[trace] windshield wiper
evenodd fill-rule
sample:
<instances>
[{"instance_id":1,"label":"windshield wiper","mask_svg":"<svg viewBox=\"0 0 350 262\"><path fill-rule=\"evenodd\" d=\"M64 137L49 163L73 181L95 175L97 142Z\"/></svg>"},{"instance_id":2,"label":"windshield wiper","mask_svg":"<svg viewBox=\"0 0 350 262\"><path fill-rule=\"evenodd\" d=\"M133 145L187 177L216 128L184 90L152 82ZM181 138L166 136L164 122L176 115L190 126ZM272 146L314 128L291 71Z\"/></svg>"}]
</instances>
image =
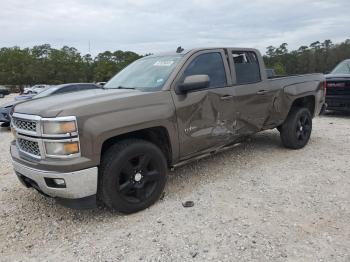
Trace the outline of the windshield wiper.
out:
<instances>
[{"instance_id":1,"label":"windshield wiper","mask_svg":"<svg viewBox=\"0 0 350 262\"><path fill-rule=\"evenodd\" d=\"M118 86L117 89L131 89L135 90L137 88L131 87Z\"/></svg>"}]
</instances>

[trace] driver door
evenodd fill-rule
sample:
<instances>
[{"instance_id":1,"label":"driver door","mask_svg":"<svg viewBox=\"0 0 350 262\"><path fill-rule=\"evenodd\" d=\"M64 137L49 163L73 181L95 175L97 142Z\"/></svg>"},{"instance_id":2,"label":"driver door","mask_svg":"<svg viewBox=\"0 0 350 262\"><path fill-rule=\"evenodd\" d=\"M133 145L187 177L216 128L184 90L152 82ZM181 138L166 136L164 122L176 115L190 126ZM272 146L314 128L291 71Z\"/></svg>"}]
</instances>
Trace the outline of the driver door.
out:
<instances>
[{"instance_id":1,"label":"driver door","mask_svg":"<svg viewBox=\"0 0 350 262\"><path fill-rule=\"evenodd\" d=\"M202 51L193 54L180 71L175 81L175 85L182 84L186 76L197 75L208 75L210 79L209 88L195 90L185 94L177 94L174 87L172 93L173 99L175 104L179 134L180 154L180 158L186 158L212 150L228 143L233 133L232 124L234 117L232 107L233 100L232 91L232 82L228 65L224 51L221 48L216 50Z\"/></svg>"}]
</instances>

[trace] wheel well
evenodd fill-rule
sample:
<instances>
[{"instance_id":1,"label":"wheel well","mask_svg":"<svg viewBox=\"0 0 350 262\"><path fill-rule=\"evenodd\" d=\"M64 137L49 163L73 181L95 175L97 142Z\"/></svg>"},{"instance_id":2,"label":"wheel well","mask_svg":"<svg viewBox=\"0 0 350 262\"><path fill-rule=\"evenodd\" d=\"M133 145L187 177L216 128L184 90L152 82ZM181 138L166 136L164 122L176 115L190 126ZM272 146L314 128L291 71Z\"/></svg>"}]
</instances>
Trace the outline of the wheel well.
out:
<instances>
[{"instance_id":1,"label":"wheel well","mask_svg":"<svg viewBox=\"0 0 350 262\"><path fill-rule=\"evenodd\" d=\"M315 97L311 95L311 96L302 97L295 100L293 103L291 108L300 107L304 107L309 109L312 116L312 117L314 116L315 108Z\"/></svg>"},{"instance_id":2,"label":"wheel well","mask_svg":"<svg viewBox=\"0 0 350 262\"><path fill-rule=\"evenodd\" d=\"M172 160L171 148L169 136L166 128L162 127L152 127L154 128L149 128L141 130L131 132L126 134L122 134L108 139L103 143L101 152L101 156L114 144L122 140L132 138L136 138L145 140L150 142L158 146L164 154L170 167Z\"/></svg>"}]
</instances>

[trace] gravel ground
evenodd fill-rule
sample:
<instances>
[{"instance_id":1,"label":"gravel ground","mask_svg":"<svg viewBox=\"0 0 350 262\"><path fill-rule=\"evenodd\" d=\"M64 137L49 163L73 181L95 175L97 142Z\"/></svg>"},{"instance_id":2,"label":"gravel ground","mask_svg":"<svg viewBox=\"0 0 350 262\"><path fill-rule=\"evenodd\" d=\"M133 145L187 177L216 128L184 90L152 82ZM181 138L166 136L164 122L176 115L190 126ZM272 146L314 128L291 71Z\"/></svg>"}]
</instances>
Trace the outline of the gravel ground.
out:
<instances>
[{"instance_id":1,"label":"gravel ground","mask_svg":"<svg viewBox=\"0 0 350 262\"><path fill-rule=\"evenodd\" d=\"M223 261L350 261L350 116L333 114L314 119L314 129L309 145L301 150L295 151L282 148L278 131L267 131L256 135L248 142L231 150L186 166L170 173L164 198L147 210L128 216L118 214L105 210L90 210L78 211L65 208L31 190L23 188L13 173L10 161L9 144L12 138L9 131L2 129L0 135L0 261L137 261L202 261L206 260ZM183 208L182 201L193 200L195 204L192 208ZM1 103L12 98L7 96Z\"/></svg>"}]
</instances>

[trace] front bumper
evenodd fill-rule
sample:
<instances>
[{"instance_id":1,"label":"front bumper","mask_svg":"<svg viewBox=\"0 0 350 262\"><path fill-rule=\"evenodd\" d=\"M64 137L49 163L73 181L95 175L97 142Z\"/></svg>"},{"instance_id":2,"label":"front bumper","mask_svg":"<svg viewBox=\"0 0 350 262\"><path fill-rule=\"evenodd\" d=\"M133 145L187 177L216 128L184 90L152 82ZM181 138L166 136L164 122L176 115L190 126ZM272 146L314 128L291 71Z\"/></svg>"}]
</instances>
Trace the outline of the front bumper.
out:
<instances>
[{"instance_id":1,"label":"front bumper","mask_svg":"<svg viewBox=\"0 0 350 262\"><path fill-rule=\"evenodd\" d=\"M79 199L89 197L97 194L97 188L98 172L97 167L94 167L82 170L66 173L60 173L49 171L45 171L32 168L28 167L13 160L13 166L16 173L20 181L26 185L26 186L30 186L35 188L46 195L53 197L68 199ZM65 187L58 187L49 182L53 179L63 179L65 183Z\"/></svg>"}]
</instances>

